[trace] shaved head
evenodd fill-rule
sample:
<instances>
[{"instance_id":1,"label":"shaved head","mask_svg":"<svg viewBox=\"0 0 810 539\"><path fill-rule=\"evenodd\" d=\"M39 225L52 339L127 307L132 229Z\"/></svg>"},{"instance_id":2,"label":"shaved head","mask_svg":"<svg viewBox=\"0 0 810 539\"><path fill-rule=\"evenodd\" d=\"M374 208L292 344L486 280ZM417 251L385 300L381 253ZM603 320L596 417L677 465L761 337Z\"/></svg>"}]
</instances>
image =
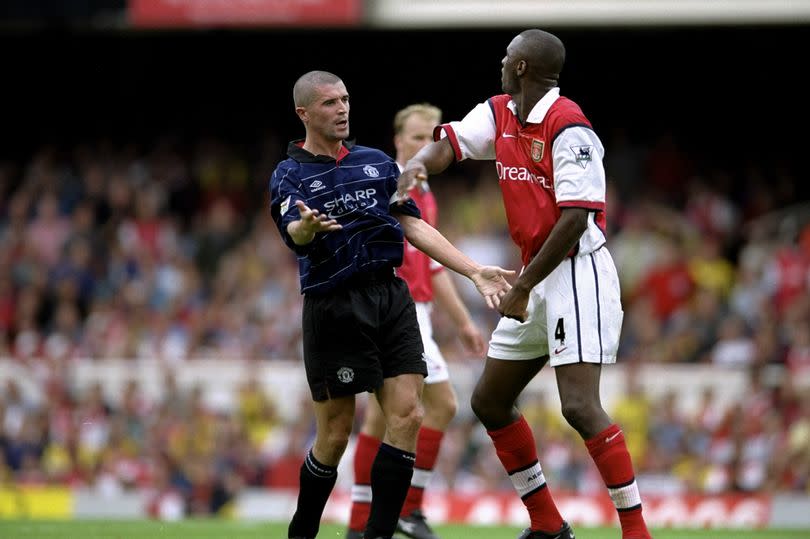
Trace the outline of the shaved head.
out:
<instances>
[{"instance_id":1,"label":"shaved head","mask_svg":"<svg viewBox=\"0 0 810 539\"><path fill-rule=\"evenodd\" d=\"M514 53L517 59L524 60L528 65L527 76L537 81L558 81L565 61L565 49L561 40L556 36L548 32L538 29L529 29L520 33L514 43L515 47Z\"/></svg>"},{"instance_id":2,"label":"shaved head","mask_svg":"<svg viewBox=\"0 0 810 539\"><path fill-rule=\"evenodd\" d=\"M294 103L296 107L306 107L311 104L316 95L316 88L323 85L333 85L342 82L340 78L329 72L316 70L306 73L299 78L294 85L293 92Z\"/></svg>"}]
</instances>

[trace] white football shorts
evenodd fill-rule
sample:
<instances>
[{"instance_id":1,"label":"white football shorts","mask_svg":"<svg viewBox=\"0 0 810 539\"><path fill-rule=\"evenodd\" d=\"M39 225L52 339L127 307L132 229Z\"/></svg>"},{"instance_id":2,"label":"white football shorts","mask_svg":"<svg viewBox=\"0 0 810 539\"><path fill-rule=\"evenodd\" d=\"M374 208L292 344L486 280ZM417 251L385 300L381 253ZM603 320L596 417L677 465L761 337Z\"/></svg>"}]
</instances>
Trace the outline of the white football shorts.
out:
<instances>
[{"instance_id":1,"label":"white football shorts","mask_svg":"<svg viewBox=\"0 0 810 539\"><path fill-rule=\"evenodd\" d=\"M432 384L449 381L449 372L446 361L433 337L431 317L432 304L424 302L415 302L418 322L423 343L425 356L427 365L428 375L424 380L425 384Z\"/></svg>"},{"instance_id":2,"label":"white football shorts","mask_svg":"<svg viewBox=\"0 0 810 539\"><path fill-rule=\"evenodd\" d=\"M548 355L552 367L581 362L606 364L615 363L623 318L619 280L613 260L605 246L594 252L565 259L548 277L532 289L528 305L528 319L522 323L510 318L502 317L490 339L488 356L496 359L509 360L528 360Z\"/></svg>"}]
</instances>

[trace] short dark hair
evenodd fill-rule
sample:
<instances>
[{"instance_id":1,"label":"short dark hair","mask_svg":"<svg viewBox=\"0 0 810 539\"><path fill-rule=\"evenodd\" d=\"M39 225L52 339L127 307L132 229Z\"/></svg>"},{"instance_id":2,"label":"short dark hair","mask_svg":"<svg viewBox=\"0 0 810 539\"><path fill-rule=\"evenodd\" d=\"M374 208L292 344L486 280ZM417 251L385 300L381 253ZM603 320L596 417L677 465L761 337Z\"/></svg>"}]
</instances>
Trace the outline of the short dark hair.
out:
<instances>
[{"instance_id":1,"label":"short dark hair","mask_svg":"<svg viewBox=\"0 0 810 539\"><path fill-rule=\"evenodd\" d=\"M316 87L325 84L336 84L342 82L340 78L333 74L327 71L313 70L299 77L294 86L293 91L293 96L295 107L306 107L311 103L314 97Z\"/></svg>"}]
</instances>

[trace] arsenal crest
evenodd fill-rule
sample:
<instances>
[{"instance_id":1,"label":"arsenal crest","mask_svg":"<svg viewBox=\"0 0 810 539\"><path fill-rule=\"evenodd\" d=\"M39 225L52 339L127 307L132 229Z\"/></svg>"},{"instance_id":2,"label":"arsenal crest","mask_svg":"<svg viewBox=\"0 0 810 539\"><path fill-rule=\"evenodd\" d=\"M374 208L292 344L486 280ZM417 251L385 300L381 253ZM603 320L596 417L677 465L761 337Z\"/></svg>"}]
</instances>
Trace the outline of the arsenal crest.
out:
<instances>
[{"instance_id":1,"label":"arsenal crest","mask_svg":"<svg viewBox=\"0 0 810 539\"><path fill-rule=\"evenodd\" d=\"M533 139L531 147L531 156L534 162L538 162L542 159L544 151L544 141Z\"/></svg>"}]
</instances>

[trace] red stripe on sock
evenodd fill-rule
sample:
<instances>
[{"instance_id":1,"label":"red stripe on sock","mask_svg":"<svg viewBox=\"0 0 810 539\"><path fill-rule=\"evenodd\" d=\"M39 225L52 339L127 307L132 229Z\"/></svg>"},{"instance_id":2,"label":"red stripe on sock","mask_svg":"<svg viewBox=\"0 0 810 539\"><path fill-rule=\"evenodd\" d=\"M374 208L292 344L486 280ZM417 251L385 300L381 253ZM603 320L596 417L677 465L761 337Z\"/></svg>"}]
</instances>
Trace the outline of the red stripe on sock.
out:
<instances>
[{"instance_id":1,"label":"red stripe on sock","mask_svg":"<svg viewBox=\"0 0 810 539\"><path fill-rule=\"evenodd\" d=\"M371 470L373 462L379 449L381 441L374 437L360 433L357 438L353 464L354 466L354 483L361 485L371 485ZM356 531L361 532L365 529L370 512L370 503L352 502L349 523L349 528Z\"/></svg>"},{"instance_id":2,"label":"red stripe on sock","mask_svg":"<svg viewBox=\"0 0 810 539\"><path fill-rule=\"evenodd\" d=\"M432 471L435 466L444 432L426 427L421 427L418 435L416 453L415 468L428 471ZM416 509L421 509L423 501L424 489L415 487L412 485L409 489L406 499L401 512L401 516L406 516Z\"/></svg>"},{"instance_id":3,"label":"red stripe on sock","mask_svg":"<svg viewBox=\"0 0 810 539\"><path fill-rule=\"evenodd\" d=\"M522 415L519 420L504 428L488 432L495 446L497 455L507 472L525 468L538 460L535 440L531 429ZM522 500L527 509L531 520L531 529L547 532L556 532L562 527L563 521L547 485L545 487Z\"/></svg>"}]
</instances>

